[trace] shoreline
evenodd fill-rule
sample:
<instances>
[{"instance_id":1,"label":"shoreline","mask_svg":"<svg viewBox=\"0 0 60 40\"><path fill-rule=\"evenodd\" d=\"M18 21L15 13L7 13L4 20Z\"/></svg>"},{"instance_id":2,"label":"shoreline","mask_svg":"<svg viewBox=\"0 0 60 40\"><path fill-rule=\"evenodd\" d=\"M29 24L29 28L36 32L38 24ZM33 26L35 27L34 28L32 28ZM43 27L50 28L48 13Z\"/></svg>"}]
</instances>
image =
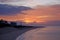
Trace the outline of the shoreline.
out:
<instances>
[{"instance_id":1,"label":"shoreline","mask_svg":"<svg viewBox=\"0 0 60 40\"><path fill-rule=\"evenodd\" d=\"M2 31L2 34L0 35L0 40L16 40L16 39L20 35L30 30L32 30L37 28L23 28L21 29L21 28L18 28L18 29L17 28L9 27L8 28L6 27L6 28L4 28L1 30ZM5 32L5 34L4 33ZM12 29L12 30L11 30ZM6 30L7 30L7 31ZM9 30L9 31L8 31ZM4 31L4 32L3 31ZM5 31L6 31L6 32Z\"/></svg>"}]
</instances>

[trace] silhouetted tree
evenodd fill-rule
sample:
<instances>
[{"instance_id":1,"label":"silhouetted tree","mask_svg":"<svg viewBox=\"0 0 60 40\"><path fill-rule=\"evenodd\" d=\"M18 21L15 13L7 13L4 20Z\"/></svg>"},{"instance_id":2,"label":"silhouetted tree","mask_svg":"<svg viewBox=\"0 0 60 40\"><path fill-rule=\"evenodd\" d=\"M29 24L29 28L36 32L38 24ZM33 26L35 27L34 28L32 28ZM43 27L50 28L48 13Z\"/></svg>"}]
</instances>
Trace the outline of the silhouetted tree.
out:
<instances>
[{"instance_id":1,"label":"silhouetted tree","mask_svg":"<svg viewBox=\"0 0 60 40\"><path fill-rule=\"evenodd\" d=\"M0 21L0 28L4 27L8 27L9 25L10 24L6 21L2 19Z\"/></svg>"},{"instance_id":2,"label":"silhouetted tree","mask_svg":"<svg viewBox=\"0 0 60 40\"><path fill-rule=\"evenodd\" d=\"M18 26L16 22L10 22L10 23L9 25L8 21L6 21L2 19L0 21L0 28L6 27L10 27L21 28L32 28L32 26L27 26L19 25Z\"/></svg>"}]
</instances>

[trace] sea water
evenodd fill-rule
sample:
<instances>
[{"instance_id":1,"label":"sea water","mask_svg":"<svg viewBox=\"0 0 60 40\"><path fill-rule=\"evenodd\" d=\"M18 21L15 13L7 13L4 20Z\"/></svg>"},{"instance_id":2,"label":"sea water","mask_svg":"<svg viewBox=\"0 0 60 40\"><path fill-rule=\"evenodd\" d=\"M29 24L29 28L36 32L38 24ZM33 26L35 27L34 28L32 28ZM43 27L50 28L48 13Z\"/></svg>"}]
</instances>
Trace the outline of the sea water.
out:
<instances>
[{"instance_id":1,"label":"sea water","mask_svg":"<svg viewBox=\"0 0 60 40\"><path fill-rule=\"evenodd\" d=\"M18 36L16 39L17 40L60 40L60 26L47 26L44 28L39 28L28 31L23 34Z\"/></svg>"}]
</instances>

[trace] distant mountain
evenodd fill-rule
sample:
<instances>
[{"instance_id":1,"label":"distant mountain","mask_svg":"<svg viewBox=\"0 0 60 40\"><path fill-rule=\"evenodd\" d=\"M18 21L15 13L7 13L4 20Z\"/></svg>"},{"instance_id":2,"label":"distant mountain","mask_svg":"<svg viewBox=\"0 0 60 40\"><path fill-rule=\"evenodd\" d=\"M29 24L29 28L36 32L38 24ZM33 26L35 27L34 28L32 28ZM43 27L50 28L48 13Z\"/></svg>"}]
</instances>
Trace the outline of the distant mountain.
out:
<instances>
[{"instance_id":1,"label":"distant mountain","mask_svg":"<svg viewBox=\"0 0 60 40\"><path fill-rule=\"evenodd\" d=\"M0 15L9 15L18 13L25 10L29 10L33 8L22 6L15 6L4 4L0 4Z\"/></svg>"}]
</instances>

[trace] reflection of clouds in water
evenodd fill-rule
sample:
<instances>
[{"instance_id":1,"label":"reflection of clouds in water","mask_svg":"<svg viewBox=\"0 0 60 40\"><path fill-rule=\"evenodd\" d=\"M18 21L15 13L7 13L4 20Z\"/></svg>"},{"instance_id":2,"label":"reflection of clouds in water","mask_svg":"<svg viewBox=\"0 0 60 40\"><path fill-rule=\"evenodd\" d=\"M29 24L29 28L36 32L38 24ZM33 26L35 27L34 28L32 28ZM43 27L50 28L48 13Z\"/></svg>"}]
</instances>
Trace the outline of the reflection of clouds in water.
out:
<instances>
[{"instance_id":1,"label":"reflection of clouds in water","mask_svg":"<svg viewBox=\"0 0 60 40\"><path fill-rule=\"evenodd\" d=\"M38 28L33 30L31 30L23 34L16 38L18 39L15 40L60 40L59 36L60 38L60 27L47 27L45 28L41 28L43 29Z\"/></svg>"},{"instance_id":2,"label":"reflection of clouds in water","mask_svg":"<svg viewBox=\"0 0 60 40\"><path fill-rule=\"evenodd\" d=\"M18 36L16 40L32 40L34 36L34 32L35 34L37 30L38 31L40 28L36 28L38 29L31 30L19 36Z\"/></svg>"}]
</instances>

